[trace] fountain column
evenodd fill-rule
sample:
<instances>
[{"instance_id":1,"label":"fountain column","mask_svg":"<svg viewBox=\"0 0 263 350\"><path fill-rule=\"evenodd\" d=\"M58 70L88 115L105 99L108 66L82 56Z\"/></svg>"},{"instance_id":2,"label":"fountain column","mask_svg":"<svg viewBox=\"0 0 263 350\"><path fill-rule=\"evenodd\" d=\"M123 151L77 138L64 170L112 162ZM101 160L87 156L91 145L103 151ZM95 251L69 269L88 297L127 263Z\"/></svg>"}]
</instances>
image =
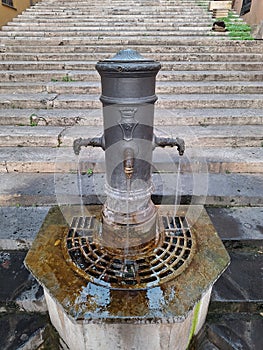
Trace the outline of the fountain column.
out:
<instances>
[{"instance_id":1,"label":"fountain column","mask_svg":"<svg viewBox=\"0 0 263 350\"><path fill-rule=\"evenodd\" d=\"M156 210L151 200L152 188L151 170L152 166L153 134L154 104L157 99L155 92L155 84L156 76L161 67L160 63L146 59L134 50L127 49L119 51L113 58L98 62L96 68L101 77L102 92L100 99L103 105L104 138L105 148L106 178L105 191L107 195L107 199L102 211L103 215L103 244L111 247L122 248L126 247L132 248L146 244L155 239L156 233ZM128 231L128 241L122 237ZM123 225L127 225L124 231Z\"/></svg>"},{"instance_id":2,"label":"fountain column","mask_svg":"<svg viewBox=\"0 0 263 350\"><path fill-rule=\"evenodd\" d=\"M176 146L181 156L184 151L184 141L179 139L156 137L153 132L153 110L156 99L155 90L155 77L160 68L159 62L146 60L134 50L123 50L111 59L99 62L96 67L102 78L102 91L101 100L103 104L104 134L98 138L74 140L74 152L78 154L82 146L99 146L105 149L106 167L106 181L105 188L107 199L104 205L88 205L86 211L78 206L55 207L50 210L26 258L25 264L44 289L51 321L63 340L65 347L71 350L146 350L186 350L192 338L204 324L213 285L229 264L229 257L204 208L200 206L180 206L176 213L173 205L154 206L151 200L152 186L151 175L152 151L155 146Z\"/></svg>"}]
</instances>

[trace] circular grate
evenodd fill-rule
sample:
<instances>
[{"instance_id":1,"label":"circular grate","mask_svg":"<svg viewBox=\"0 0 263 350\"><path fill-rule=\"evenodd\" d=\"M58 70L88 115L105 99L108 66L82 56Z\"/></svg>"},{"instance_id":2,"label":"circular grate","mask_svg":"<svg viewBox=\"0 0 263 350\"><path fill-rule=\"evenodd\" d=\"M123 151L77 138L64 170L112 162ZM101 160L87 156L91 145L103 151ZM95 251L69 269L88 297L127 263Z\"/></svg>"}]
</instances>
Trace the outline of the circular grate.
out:
<instances>
[{"instance_id":1,"label":"circular grate","mask_svg":"<svg viewBox=\"0 0 263 350\"><path fill-rule=\"evenodd\" d=\"M66 253L70 260L73 264L73 268L83 277L94 283L118 289L127 288L143 289L153 287L161 284L178 276L189 264L195 251L195 241L187 222L186 218L182 217L162 216L164 231L161 241L158 246L150 251L141 251L139 255L131 257L118 256L108 251L95 242L96 221L96 217L74 217L65 242Z\"/></svg>"}]
</instances>

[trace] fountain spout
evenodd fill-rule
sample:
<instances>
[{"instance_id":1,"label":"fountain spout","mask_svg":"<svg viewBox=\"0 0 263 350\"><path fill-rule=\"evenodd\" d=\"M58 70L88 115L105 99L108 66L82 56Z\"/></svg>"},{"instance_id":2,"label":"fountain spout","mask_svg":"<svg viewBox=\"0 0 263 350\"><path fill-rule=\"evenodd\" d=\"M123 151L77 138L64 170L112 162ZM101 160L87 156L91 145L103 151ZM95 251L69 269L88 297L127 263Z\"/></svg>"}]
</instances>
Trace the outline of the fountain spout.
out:
<instances>
[{"instance_id":1,"label":"fountain spout","mask_svg":"<svg viewBox=\"0 0 263 350\"><path fill-rule=\"evenodd\" d=\"M184 153L185 149L185 143L183 139L179 138L158 137L155 134L154 137L153 148L157 147L155 146L161 147L163 148L167 146L172 147L177 147L178 152L181 157Z\"/></svg>"},{"instance_id":2,"label":"fountain spout","mask_svg":"<svg viewBox=\"0 0 263 350\"><path fill-rule=\"evenodd\" d=\"M92 138L84 139L81 138L74 140L73 147L74 153L77 155L79 155L80 151L82 146L86 147L90 146L95 147L100 147L104 150L105 148L104 135L101 136Z\"/></svg>"},{"instance_id":3,"label":"fountain spout","mask_svg":"<svg viewBox=\"0 0 263 350\"><path fill-rule=\"evenodd\" d=\"M124 162L123 160L124 171L127 179L131 179L132 176L134 171L134 152L132 148L126 148L124 151Z\"/></svg>"}]
</instances>

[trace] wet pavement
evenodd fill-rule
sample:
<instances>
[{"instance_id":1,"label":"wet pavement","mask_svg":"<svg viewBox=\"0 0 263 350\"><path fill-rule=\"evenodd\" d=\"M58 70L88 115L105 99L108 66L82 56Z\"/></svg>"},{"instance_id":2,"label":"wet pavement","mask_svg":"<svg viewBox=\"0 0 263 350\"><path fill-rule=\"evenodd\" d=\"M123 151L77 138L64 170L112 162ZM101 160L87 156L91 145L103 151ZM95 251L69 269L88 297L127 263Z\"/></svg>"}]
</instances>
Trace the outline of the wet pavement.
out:
<instances>
[{"instance_id":1,"label":"wet pavement","mask_svg":"<svg viewBox=\"0 0 263 350\"><path fill-rule=\"evenodd\" d=\"M0 290L0 305L2 312L12 311L13 310L33 312L36 311L46 311L42 288L39 285L24 266L24 260L26 255L26 251L9 251L0 251L0 279L2 288Z\"/></svg>"}]
</instances>

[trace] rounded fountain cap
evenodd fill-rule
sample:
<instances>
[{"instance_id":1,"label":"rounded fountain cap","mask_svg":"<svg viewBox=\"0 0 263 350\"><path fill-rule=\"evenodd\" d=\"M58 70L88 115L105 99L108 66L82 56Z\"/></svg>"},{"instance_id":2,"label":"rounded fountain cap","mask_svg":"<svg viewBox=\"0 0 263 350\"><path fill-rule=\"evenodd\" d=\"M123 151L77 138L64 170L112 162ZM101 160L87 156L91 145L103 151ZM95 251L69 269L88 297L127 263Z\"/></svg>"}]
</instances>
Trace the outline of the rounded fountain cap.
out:
<instances>
[{"instance_id":1,"label":"rounded fountain cap","mask_svg":"<svg viewBox=\"0 0 263 350\"><path fill-rule=\"evenodd\" d=\"M99 73L114 72L124 73L127 72L150 72L154 75L157 74L161 67L160 62L144 58L140 53L135 50L131 49L123 49L118 52L111 58L100 61L96 64L96 68Z\"/></svg>"},{"instance_id":2,"label":"rounded fountain cap","mask_svg":"<svg viewBox=\"0 0 263 350\"><path fill-rule=\"evenodd\" d=\"M105 60L105 61L118 62L132 62L137 61L135 62L141 61L146 62L144 61L151 62L153 61L148 59L147 59L142 56L138 51L131 49L123 49L118 52L111 58Z\"/></svg>"}]
</instances>

